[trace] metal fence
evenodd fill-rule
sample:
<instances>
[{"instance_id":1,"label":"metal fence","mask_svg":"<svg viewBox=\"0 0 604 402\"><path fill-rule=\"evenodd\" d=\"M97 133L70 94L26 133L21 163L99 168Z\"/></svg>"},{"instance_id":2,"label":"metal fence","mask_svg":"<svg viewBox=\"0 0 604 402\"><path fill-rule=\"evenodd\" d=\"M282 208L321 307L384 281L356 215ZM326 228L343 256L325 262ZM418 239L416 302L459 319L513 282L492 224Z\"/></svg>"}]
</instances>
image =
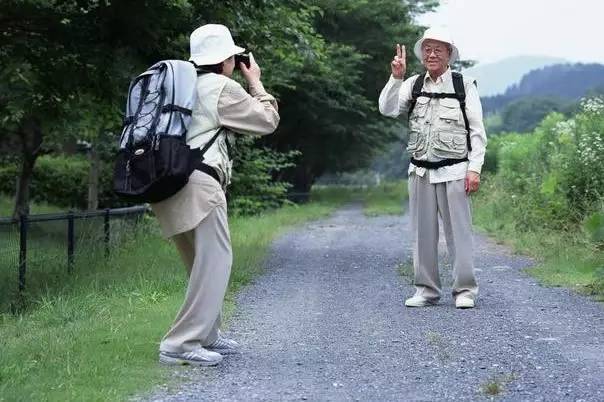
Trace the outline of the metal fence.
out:
<instances>
[{"instance_id":1,"label":"metal fence","mask_svg":"<svg viewBox=\"0 0 604 402\"><path fill-rule=\"evenodd\" d=\"M35 270L37 275L46 275L42 280L43 284L56 279L66 273L72 274L78 255L108 257L114 244L118 243L128 227L134 227L147 210L145 206L94 211L28 215L23 215L18 219L0 218L0 291L5 294L2 301L6 302L7 297L16 292L18 297L22 296L26 290L28 271Z\"/></svg>"}]
</instances>

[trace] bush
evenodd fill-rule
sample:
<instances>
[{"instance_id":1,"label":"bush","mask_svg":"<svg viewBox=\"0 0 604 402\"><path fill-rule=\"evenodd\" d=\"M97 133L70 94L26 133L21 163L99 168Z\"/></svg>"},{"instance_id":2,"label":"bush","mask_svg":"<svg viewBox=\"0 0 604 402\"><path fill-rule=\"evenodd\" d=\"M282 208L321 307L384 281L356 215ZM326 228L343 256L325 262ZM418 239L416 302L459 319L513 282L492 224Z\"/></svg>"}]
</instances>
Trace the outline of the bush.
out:
<instances>
[{"instance_id":1,"label":"bush","mask_svg":"<svg viewBox=\"0 0 604 402\"><path fill-rule=\"evenodd\" d=\"M280 170L292 166L297 152L281 153L256 146L252 138L240 138L236 149L234 173L229 191L229 206L233 213L243 215L254 214L267 209L276 208L287 202L287 193L290 185L277 179ZM86 157L79 155L74 156L58 155L44 155L37 159L30 188L31 200L35 202L45 202L60 207L85 209L87 205L88 189L88 179L90 164ZM113 173L112 161L101 161L99 177L99 208L116 207L132 205L115 195L112 189ZM0 192L11 195L15 193L16 183L20 170L17 162L12 161L0 166Z\"/></svg>"},{"instance_id":2,"label":"bush","mask_svg":"<svg viewBox=\"0 0 604 402\"><path fill-rule=\"evenodd\" d=\"M255 214L268 209L278 208L287 202L287 192L291 188L290 184L279 180L278 175L281 170L294 166L293 160L300 154L294 151L287 153L282 153L265 148L254 146L254 138L242 137L237 140L232 182L228 190L229 209L235 214L242 215Z\"/></svg>"},{"instance_id":3,"label":"bush","mask_svg":"<svg viewBox=\"0 0 604 402\"><path fill-rule=\"evenodd\" d=\"M90 163L84 156L50 155L43 155L37 159L30 187L30 196L32 201L48 203L59 207L85 209L87 205L88 189L88 179ZM102 162L99 183L99 204L101 208L125 205L123 201L118 200L112 190L112 169L109 163ZM15 161L0 167L0 193L11 195L15 194L16 184L20 171L20 166Z\"/></svg>"},{"instance_id":4,"label":"bush","mask_svg":"<svg viewBox=\"0 0 604 402\"><path fill-rule=\"evenodd\" d=\"M604 199L604 98L594 98L582 101L582 111L571 121L558 128L563 132L565 141L569 142L572 149L565 157L563 162L566 173L564 186L569 200L578 211L581 217L599 207Z\"/></svg>"},{"instance_id":5,"label":"bush","mask_svg":"<svg viewBox=\"0 0 604 402\"><path fill-rule=\"evenodd\" d=\"M32 199L36 201L45 201L51 204L66 207L86 208L87 202L89 163L84 157L74 156L53 156L47 155L39 158L34 169L34 178L31 189Z\"/></svg>"},{"instance_id":6,"label":"bush","mask_svg":"<svg viewBox=\"0 0 604 402\"><path fill-rule=\"evenodd\" d=\"M513 213L518 230L529 230L538 228L563 229L577 228L586 217L601 208L604 198L604 101L597 98L583 101L581 111L572 119L565 118L562 114L554 113L547 116L532 133L524 135L518 134L504 134L489 143L491 149L487 155L487 171L496 168L495 185L501 187L509 198L505 201L512 209L506 212Z\"/></svg>"}]
</instances>

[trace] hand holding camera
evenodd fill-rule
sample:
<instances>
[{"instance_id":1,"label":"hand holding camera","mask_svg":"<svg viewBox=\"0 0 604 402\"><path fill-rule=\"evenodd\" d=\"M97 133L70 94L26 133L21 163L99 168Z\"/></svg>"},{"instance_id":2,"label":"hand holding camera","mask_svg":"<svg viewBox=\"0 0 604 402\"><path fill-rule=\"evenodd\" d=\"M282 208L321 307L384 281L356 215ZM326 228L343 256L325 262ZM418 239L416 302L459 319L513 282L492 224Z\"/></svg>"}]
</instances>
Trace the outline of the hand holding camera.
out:
<instances>
[{"instance_id":1,"label":"hand holding camera","mask_svg":"<svg viewBox=\"0 0 604 402\"><path fill-rule=\"evenodd\" d=\"M251 86L260 81L261 74L261 70L259 66L256 62L252 53L249 53L249 59L246 60L246 55L240 54L235 56L236 67L240 69L243 76L247 82Z\"/></svg>"}]
</instances>

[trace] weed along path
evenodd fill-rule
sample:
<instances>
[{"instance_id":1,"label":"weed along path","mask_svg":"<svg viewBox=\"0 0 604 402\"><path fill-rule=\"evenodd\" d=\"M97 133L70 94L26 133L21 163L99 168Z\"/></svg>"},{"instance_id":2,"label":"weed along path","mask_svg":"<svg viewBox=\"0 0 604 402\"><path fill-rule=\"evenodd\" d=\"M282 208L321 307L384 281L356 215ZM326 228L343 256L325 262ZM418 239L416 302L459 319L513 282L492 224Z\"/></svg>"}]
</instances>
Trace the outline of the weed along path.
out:
<instances>
[{"instance_id":1,"label":"weed along path","mask_svg":"<svg viewBox=\"0 0 604 402\"><path fill-rule=\"evenodd\" d=\"M309 224L280 238L273 246L265 273L239 295L237 312L227 333L243 344L242 354L228 357L216 368L176 368L177 376L186 376L183 384L160 387L149 399L175 401L335 400L390 401L480 400L533 401L604 401L604 306L563 289L542 288L520 270L532 264L530 260L512 255L505 249L480 236L476 237L476 266L481 292L477 309L455 310L447 287L440 305L419 309L408 309L403 306L404 298L412 294L408 263L411 251L407 216L365 217L360 207L352 206L340 210L328 219ZM449 284L450 272L442 271L444 283Z\"/></svg>"}]
</instances>

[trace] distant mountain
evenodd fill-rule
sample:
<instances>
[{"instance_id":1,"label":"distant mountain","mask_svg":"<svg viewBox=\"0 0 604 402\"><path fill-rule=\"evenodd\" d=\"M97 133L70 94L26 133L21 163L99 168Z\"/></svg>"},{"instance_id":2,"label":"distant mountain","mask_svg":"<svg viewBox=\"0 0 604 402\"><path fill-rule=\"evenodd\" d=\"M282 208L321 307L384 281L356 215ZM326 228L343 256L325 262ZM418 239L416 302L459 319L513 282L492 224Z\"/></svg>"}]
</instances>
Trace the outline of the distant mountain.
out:
<instances>
[{"instance_id":1,"label":"distant mountain","mask_svg":"<svg viewBox=\"0 0 604 402\"><path fill-rule=\"evenodd\" d=\"M561 100L574 101L585 95L588 91L604 88L604 65L595 63L585 64L578 63L574 64L558 64L531 71L523 76L519 82L509 87L503 94L482 98L483 109L487 114L501 109L511 102L521 98L530 97L548 97L557 98Z\"/></svg>"},{"instance_id":2,"label":"distant mountain","mask_svg":"<svg viewBox=\"0 0 604 402\"><path fill-rule=\"evenodd\" d=\"M481 96L489 96L501 94L510 86L518 82L524 75L530 71L550 65L559 64L568 62L566 59L542 56L516 56L518 57L507 58L495 63L485 64L479 64L463 71L465 73L477 79L479 90Z\"/></svg>"}]
</instances>

